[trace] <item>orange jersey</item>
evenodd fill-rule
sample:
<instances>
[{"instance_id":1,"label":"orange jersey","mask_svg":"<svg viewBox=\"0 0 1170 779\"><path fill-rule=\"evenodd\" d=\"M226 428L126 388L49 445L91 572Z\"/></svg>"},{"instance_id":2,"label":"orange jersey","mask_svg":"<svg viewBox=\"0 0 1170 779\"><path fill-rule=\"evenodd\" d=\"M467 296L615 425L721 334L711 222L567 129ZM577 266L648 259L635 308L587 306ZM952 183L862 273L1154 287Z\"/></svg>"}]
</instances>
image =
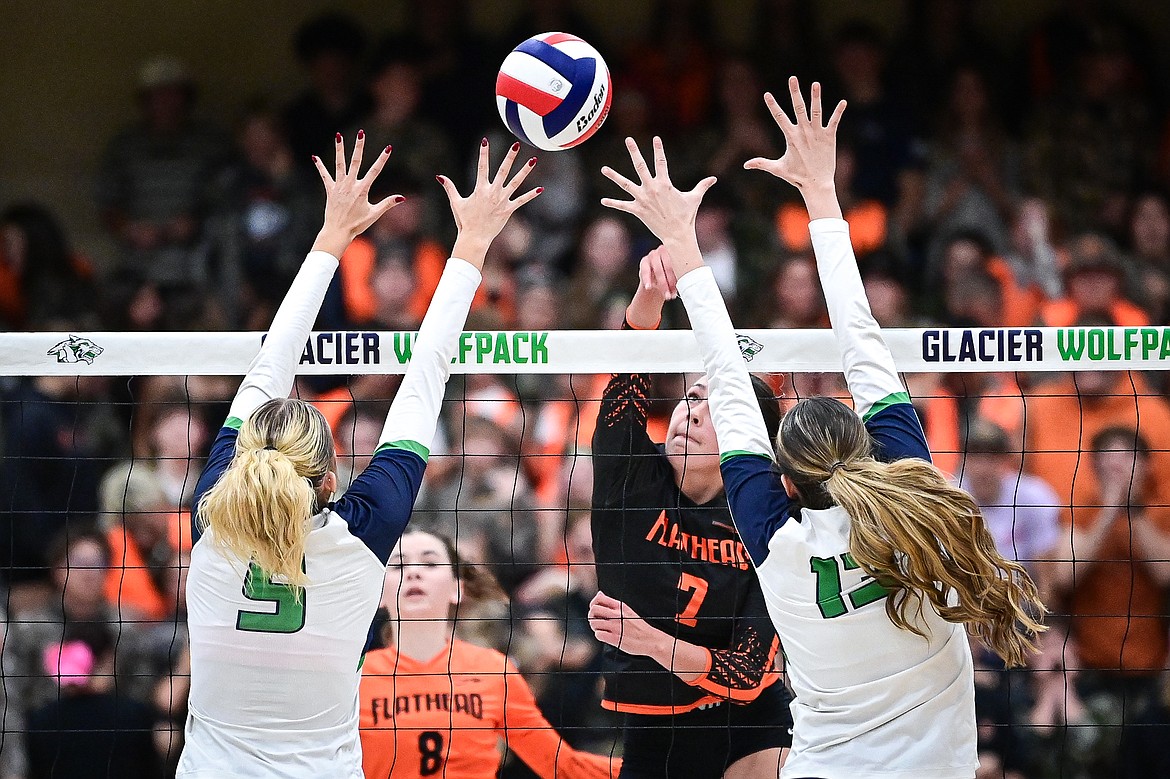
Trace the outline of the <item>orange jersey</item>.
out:
<instances>
[{"instance_id":1,"label":"orange jersey","mask_svg":"<svg viewBox=\"0 0 1170 779\"><path fill-rule=\"evenodd\" d=\"M432 659L423 662L399 654L393 646L366 654L360 686L360 734L366 779L400 778L437 776L446 779L486 779L497 776L502 759L501 740L541 777L568 777L572 779L607 779L617 776L621 761L573 749L564 742L540 712L528 684L509 660L497 651L456 640Z\"/></svg>"}]
</instances>

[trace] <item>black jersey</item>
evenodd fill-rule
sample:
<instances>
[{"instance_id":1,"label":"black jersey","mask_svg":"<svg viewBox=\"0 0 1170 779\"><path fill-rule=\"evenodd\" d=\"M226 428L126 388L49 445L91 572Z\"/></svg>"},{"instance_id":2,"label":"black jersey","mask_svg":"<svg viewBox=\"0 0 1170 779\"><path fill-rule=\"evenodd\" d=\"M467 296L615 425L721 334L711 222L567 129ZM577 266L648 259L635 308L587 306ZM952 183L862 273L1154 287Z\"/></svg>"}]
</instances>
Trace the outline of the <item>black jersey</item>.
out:
<instances>
[{"instance_id":1,"label":"black jersey","mask_svg":"<svg viewBox=\"0 0 1170 779\"><path fill-rule=\"evenodd\" d=\"M646 431L648 376L615 374L605 390L593 441L594 476L592 533L600 591L627 604L651 625L678 639L709 649L712 661L706 674L690 685L649 657L633 656L608 645L604 647L605 708L631 713L662 714L686 712L720 700L751 702L768 687L774 695L786 695L773 669L779 645L756 575L733 523L725 495L699 506L680 493L663 447L652 442Z\"/></svg>"}]
</instances>

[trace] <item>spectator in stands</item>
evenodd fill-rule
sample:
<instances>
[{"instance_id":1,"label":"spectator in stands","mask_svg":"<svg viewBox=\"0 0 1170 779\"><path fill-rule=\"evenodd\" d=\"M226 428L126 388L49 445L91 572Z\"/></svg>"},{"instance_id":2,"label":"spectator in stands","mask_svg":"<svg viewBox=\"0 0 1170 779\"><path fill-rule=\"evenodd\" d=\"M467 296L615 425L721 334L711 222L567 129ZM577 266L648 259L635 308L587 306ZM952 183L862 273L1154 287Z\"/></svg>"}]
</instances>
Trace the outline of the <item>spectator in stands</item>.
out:
<instances>
[{"instance_id":1,"label":"spectator in stands","mask_svg":"<svg viewBox=\"0 0 1170 779\"><path fill-rule=\"evenodd\" d=\"M716 56L712 40L715 27L706 4L698 0L657 0L650 15L651 22L647 27L651 37L632 41L619 71L618 92L626 81L647 96L657 126L677 131L693 129L709 119Z\"/></svg>"},{"instance_id":2,"label":"spectator in stands","mask_svg":"<svg viewBox=\"0 0 1170 779\"><path fill-rule=\"evenodd\" d=\"M636 267L633 262L633 247L630 233L625 223L612 216L598 216L587 224L581 238L576 265L569 280L566 298L574 302L567 314L565 326L571 329L592 329L597 327L603 310L615 295L623 295L633 286Z\"/></svg>"},{"instance_id":3,"label":"spectator in stands","mask_svg":"<svg viewBox=\"0 0 1170 779\"><path fill-rule=\"evenodd\" d=\"M48 553L55 593L46 608L21 615L10 623L4 646L3 666L8 708L2 713L3 729L7 734L5 749L0 755L0 776L29 776L27 743L24 739L31 713L57 700L59 696L56 681L44 670L44 658L47 650L59 645L66 630L88 624L103 625L114 631L116 688L120 696L143 700L154 682L142 652L140 634L133 624L120 622L114 607L104 596L104 582L109 570L110 554L104 537L93 531L72 527L55 537Z\"/></svg>"},{"instance_id":4,"label":"spectator in stands","mask_svg":"<svg viewBox=\"0 0 1170 779\"><path fill-rule=\"evenodd\" d=\"M1078 676L1078 690L1088 709L1106 714L1108 747L1097 755L1093 775L1131 777L1165 776L1170 772L1170 753L1165 749L1170 730L1170 714L1160 696L1159 679L1169 666L1170 616L1166 607L1166 592L1170 584L1170 509L1154 490L1156 478L1149 439L1125 424L1102 429L1091 437L1088 458L1098 488L1091 500L1075 501L1065 518L1066 528L1049 566L1047 587L1070 614L1068 632L1082 669Z\"/></svg>"},{"instance_id":5,"label":"spectator in stands","mask_svg":"<svg viewBox=\"0 0 1170 779\"><path fill-rule=\"evenodd\" d=\"M902 264L890 252L879 250L864 256L858 261L864 287L873 315L881 327L887 328L909 327L916 323L911 311L911 299Z\"/></svg>"},{"instance_id":6,"label":"spectator in stands","mask_svg":"<svg viewBox=\"0 0 1170 779\"><path fill-rule=\"evenodd\" d=\"M67 527L77 528L91 523L97 508L97 491L100 475L98 457L105 454L100 439L111 409L89 402L97 398L104 383L101 379L58 376L21 380L3 392L4 402L0 408L3 429L5 462L0 471L0 570L11 590L11 608L15 612L44 595L50 573L45 554L47 540Z\"/></svg>"},{"instance_id":7,"label":"spectator in stands","mask_svg":"<svg viewBox=\"0 0 1170 779\"><path fill-rule=\"evenodd\" d=\"M309 80L308 87L284 109L283 119L294 161L311 169L310 156L315 155L326 158L325 153L333 148L335 134L348 128L369 110L369 98L361 83L363 53L366 45L366 36L361 26L349 16L336 12L326 12L307 21L298 29L294 44L295 55L306 70Z\"/></svg>"},{"instance_id":8,"label":"spectator in stands","mask_svg":"<svg viewBox=\"0 0 1170 779\"><path fill-rule=\"evenodd\" d=\"M89 306L94 294L92 272L89 262L71 249L61 226L54 215L40 204L28 202L11 205L0 212L0 326L7 330L40 329L51 319L80 317L86 327L97 324L81 312L92 312Z\"/></svg>"},{"instance_id":9,"label":"spectator in stands","mask_svg":"<svg viewBox=\"0 0 1170 779\"><path fill-rule=\"evenodd\" d=\"M827 326L828 322L823 296L820 290L814 256L803 253L790 256L777 269L769 289L772 293L760 301L760 320L767 328L818 328Z\"/></svg>"},{"instance_id":10,"label":"spectator in stands","mask_svg":"<svg viewBox=\"0 0 1170 779\"><path fill-rule=\"evenodd\" d=\"M102 524L111 556L111 565L105 581L105 595L109 602L117 605L119 618L124 621L158 622L177 612L179 595L174 588L173 566L178 552L190 550L189 520L186 514L177 511L164 490L160 476L152 465L140 462L115 465L104 477L101 487Z\"/></svg>"},{"instance_id":11,"label":"spectator in stands","mask_svg":"<svg viewBox=\"0 0 1170 779\"><path fill-rule=\"evenodd\" d=\"M1153 144L1150 106L1138 88L1144 76L1138 71L1122 30L1110 23L1091 27L1089 39L1077 52L1075 88L1056 94L1035 113L1026 140L1025 181L1029 190L1053 204L1061 222L1079 229L1104 229L1120 233L1129 208L1130 193L1141 184L1153 166Z\"/></svg>"},{"instance_id":12,"label":"spectator in stands","mask_svg":"<svg viewBox=\"0 0 1170 779\"><path fill-rule=\"evenodd\" d=\"M879 30L866 22L852 21L845 24L837 31L832 49L833 70L837 85L834 91L849 101L849 111L841 125L841 134L845 145L853 149L856 161L852 188L859 199L876 199L889 208L894 235L903 235L916 223L921 206L926 149L911 130L911 113L889 92L885 79L886 45Z\"/></svg>"},{"instance_id":13,"label":"spectator in stands","mask_svg":"<svg viewBox=\"0 0 1170 779\"><path fill-rule=\"evenodd\" d=\"M60 777L66 779L89 777L131 777L150 779L164 775L152 738L154 713L147 704L117 693L114 672L116 649L114 633L107 624L92 622L68 625L61 640L46 647L43 657L43 672L59 685L60 694L57 699L30 714L26 736L30 777Z\"/></svg>"},{"instance_id":14,"label":"spectator in stands","mask_svg":"<svg viewBox=\"0 0 1170 779\"><path fill-rule=\"evenodd\" d=\"M384 184L375 183L370 196L375 201L394 193L402 194L406 199L402 204L383 215L342 254L339 274L345 325L363 327L375 324L389 326L397 324L408 330L421 321L437 285L447 258L447 248L424 228L426 203L421 181L408 175L387 178ZM477 294L476 304L483 305L486 291ZM406 303L396 312L390 308L394 303Z\"/></svg>"},{"instance_id":15,"label":"spectator in stands","mask_svg":"<svg viewBox=\"0 0 1170 779\"><path fill-rule=\"evenodd\" d=\"M408 37L385 39L374 53L370 71L370 90L372 104L368 112L359 118L347 135L364 128L367 148L380 149L393 144L395 151L388 161L383 178L385 187L401 187L404 180L412 183L420 227L424 234L434 234L445 228L446 205L440 188L430 187L423 189L420 182L430 182L439 170L451 170L454 166L450 140L446 130L421 116L419 110L423 90L422 59L423 53L416 40Z\"/></svg>"},{"instance_id":16,"label":"spectator in stands","mask_svg":"<svg viewBox=\"0 0 1170 779\"><path fill-rule=\"evenodd\" d=\"M1170 406L1165 399L1153 393L1143 375L1137 372L1081 371L1039 385L1025 396L1024 438L1025 470L1041 478L1056 490L1062 506L1088 506L1104 486L1097 479L1097 469L1086 467L1085 454L1089 442L1105 429L1118 426L1134 429L1148 445L1150 473L1170 473ZM1152 503L1170 505L1170 481L1158 478L1152 486Z\"/></svg>"},{"instance_id":17,"label":"spectator in stands","mask_svg":"<svg viewBox=\"0 0 1170 779\"><path fill-rule=\"evenodd\" d=\"M984 310L991 307L990 296L998 298L980 326L1028 326L1034 324L1041 299L1039 291L1034 286L1026 286L1018 280L1011 266L1001 257L997 255L986 235L978 231L961 231L945 237L941 242L941 264L936 271L941 277L947 297L957 295L968 300L967 304ZM944 301L950 320L968 319L979 320L980 316L972 314L965 306L956 307L951 299ZM980 290L976 293L971 289L977 285Z\"/></svg>"},{"instance_id":18,"label":"spectator in stands","mask_svg":"<svg viewBox=\"0 0 1170 779\"><path fill-rule=\"evenodd\" d=\"M1151 323L1158 325L1170 324L1170 199L1162 192L1150 190L1138 195L1135 199L1129 222L1128 249L1135 263L1138 278L1137 299L1150 315Z\"/></svg>"},{"instance_id":19,"label":"spectator in stands","mask_svg":"<svg viewBox=\"0 0 1170 779\"><path fill-rule=\"evenodd\" d=\"M1143 327L1150 323L1146 312L1126 298L1127 267L1110 239L1098 234L1088 234L1075 239L1070 246L1070 264L1065 273L1066 297L1046 303L1039 313L1045 325L1055 327L1069 327L1084 319L1108 320L1114 324L1127 327Z\"/></svg>"},{"instance_id":20,"label":"spectator in stands","mask_svg":"<svg viewBox=\"0 0 1170 779\"><path fill-rule=\"evenodd\" d=\"M1022 453L1013 445L1007 433L992 422L975 418L967 428L960 486L972 495L982 511L984 522L996 543L996 547L1005 558L1021 563L1035 577L1038 562L1046 559L1058 541L1060 504L1056 494L1043 480L1023 472L1021 468Z\"/></svg>"},{"instance_id":21,"label":"spectator in stands","mask_svg":"<svg viewBox=\"0 0 1170 779\"><path fill-rule=\"evenodd\" d=\"M452 537L469 560L489 565L509 593L531 573L538 562L535 514L530 487L520 467L516 439L501 426L467 408L464 413L462 434L454 437L456 446L461 448L460 469L448 482L423 492L416 506L412 526Z\"/></svg>"},{"instance_id":22,"label":"spectator in stands","mask_svg":"<svg viewBox=\"0 0 1170 779\"><path fill-rule=\"evenodd\" d=\"M134 459L153 467L171 511L176 512L190 510L195 485L202 466L202 458L209 441L206 423L195 407L197 392L188 381L175 377L154 376L137 378L134 387L135 414L131 422Z\"/></svg>"},{"instance_id":23,"label":"spectator in stands","mask_svg":"<svg viewBox=\"0 0 1170 779\"><path fill-rule=\"evenodd\" d=\"M311 228L318 206L318 196L307 166L308 157L301 161L295 160L289 140L277 114L265 105L258 103L249 107L237 128L236 139L241 159L232 168L225 187L228 193L226 212L219 215L218 255L226 273L239 274L243 289L231 289L224 285L223 298L239 305L232 318L249 330L262 330L273 314L313 239Z\"/></svg>"},{"instance_id":24,"label":"spectator in stands","mask_svg":"<svg viewBox=\"0 0 1170 779\"><path fill-rule=\"evenodd\" d=\"M1063 249L1055 243L1050 208L1042 199L1031 197L1021 199L1014 211L1009 234L1009 248L1003 258L1008 265L1018 285L1026 289L1034 289L1041 299L1059 298L1063 291L1061 267L1066 260Z\"/></svg>"},{"instance_id":25,"label":"spectator in stands","mask_svg":"<svg viewBox=\"0 0 1170 779\"><path fill-rule=\"evenodd\" d=\"M161 286L182 290L205 283L209 272L201 258L204 222L221 200L215 191L232 152L226 136L194 118L196 84L185 63L171 57L162 57L145 62L139 70L136 87L142 120L116 134L105 150L98 181L97 200L105 224L122 249L121 266L134 268Z\"/></svg>"},{"instance_id":26,"label":"spectator in stands","mask_svg":"<svg viewBox=\"0 0 1170 779\"><path fill-rule=\"evenodd\" d=\"M937 132L931 144L925 187L923 214L924 224L934 237L927 250L928 265L937 265L945 237L960 231L980 230L996 254L1002 255L1008 248L1008 226L1013 216L1019 189L1019 152L1009 137L992 99L991 88L984 74L976 66L959 67L952 78L947 102L937 120Z\"/></svg>"}]
</instances>

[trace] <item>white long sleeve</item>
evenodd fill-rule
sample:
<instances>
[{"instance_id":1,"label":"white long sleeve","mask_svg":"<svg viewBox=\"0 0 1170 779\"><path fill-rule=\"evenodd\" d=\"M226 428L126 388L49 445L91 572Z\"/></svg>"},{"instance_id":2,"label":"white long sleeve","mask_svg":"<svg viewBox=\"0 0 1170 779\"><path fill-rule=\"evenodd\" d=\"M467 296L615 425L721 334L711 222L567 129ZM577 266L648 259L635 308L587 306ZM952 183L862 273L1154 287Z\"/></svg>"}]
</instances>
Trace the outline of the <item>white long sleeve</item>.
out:
<instances>
[{"instance_id":1,"label":"white long sleeve","mask_svg":"<svg viewBox=\"0 0 1170 779\"><path fill-rule=\"evenodd\" d=\"M306 341L317 317L326 292L339 264L339 259L323 251L313 251L308 254L276 313L263 344L253 361L233 400L229 414L228 426L239 427L260 405L274 398L288 397L293 385L296 366L304 350Z\"/></svg>"},{"instance_id":2,"label":"white long sleeve","mask_svg":"<svg viewBox=\"0 0 1170 779\"><path fill-rule=\"evenodd\" d=\"M690 271L678 280L677 288L690 318L708 378L708 401L722 458L745 453L774 457L774 452L736 335L720 291L710 268L704 266Z\"/></svg>"},{"instance_id":3,"label":"white long sleeve","mask_svg":"<svg viewBox=\"0 0 1170 779\"><path fill-rule=\"evenodd\" d=\"M907 402L906 390L898 375L894 361L870 308L850 240L848 223L843 219L825 218L811 221L809 227L818 271L833 331L841 352L845 377L858 414L865 419L891 402Z\"/></svg>"},{"instance_id":4,"label":"white long sleeve","mask_svg":"<svg viewBox=\"0 0 1170 779\"><path fill-rule=\"evenodd\" d=\"M463 259L451 258L447 263L420 328L403 381L390 408L380 440L380 448L388 445L412 449L426 460L433 440L450 367L460 335L481 279L480 271Z\"/></svg>"}]
</instances>

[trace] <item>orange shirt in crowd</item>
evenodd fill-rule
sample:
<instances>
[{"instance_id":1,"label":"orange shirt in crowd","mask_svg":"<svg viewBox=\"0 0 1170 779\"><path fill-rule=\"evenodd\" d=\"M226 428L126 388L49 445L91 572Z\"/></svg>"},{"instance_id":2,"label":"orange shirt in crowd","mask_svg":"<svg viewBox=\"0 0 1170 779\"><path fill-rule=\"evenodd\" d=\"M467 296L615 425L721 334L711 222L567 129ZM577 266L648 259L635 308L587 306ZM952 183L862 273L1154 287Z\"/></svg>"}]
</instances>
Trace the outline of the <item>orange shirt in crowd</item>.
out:
<instances>
[{"instance_id":1,"label":"orange shirt in crowd","mask_svg":"<svg viewBox=\"0 0 1170 779\"><path fill-rule=\"evenodd\" d=\"M1108 396L1091 396L1077 392L1071 374L1037 388L1025 397L1024 421L1025 449L1024 467L1028 472L1040 477L1053 487L1064 505L1088 505L1099 491L1088 448L1095 435L1105 429L1118 426L1136 429L1150 445L1150 471L1157 474L1170 474L1170 404L1151 390L1140 373L1116 372L1116 386ZM1151 500L1155 504L1170 505L1170 478L1157 480Z\"/></svg>"},{"instance_id":2,"label":"orange shirt in crowd","mask_svg":"<svg viewBox=\"0 0 1170 779\"><path fill-rule=\"evenodd\" d=\"M376 319L378 305L371 282L377 264L377 252L375 244L367 238L359 237L353 241L340 258L340 272L344 307L348 318L354 323L365 323ZM412 262L415 287L408 305L410 316L417 321L421 321L437 287L448 257L446 249L437 241L423 240L416 246ZM473 308L477 308L487 300L487 289L481 287L473 302Z\"/></svg>"},{"instance_id":3,"label":"orange shirt in crowd","mask_svg":"<svg viewBox=\"0 0 1170 779\"><path fill-rule=\"evenodd\" d=\"M986 263L985 270L998 284L1001 291L1002 309L1000 326L1015 327L1028 327L1034 325L1044 303L1044 297L1039 288L1034 286L1024 287L1019 285L1009 263L1000 257L993 257Z\"/></svg>"},{"instance_id":4,"label":"orange shirt in crowd","mask_svg":"<svg viewBox=\"0 0 1170 779\"><path fill-rule=\"evenodd\" d=\"M888 213L884 205L875 200L864 200L845 210L844 217L849 222L849 232L855 253L859 256L882 247L886 244ZM794 202L782 205L776 212L776 229L782 245L790 253L804 252L811 249L808 212L803 204Z\"/></svg>"},{"instance_id":5,"label":"orange shirt in crowd","mask_svg":"<svg viewBox=\"0 0 1170 779\"><path fill-rule=\"evenodd\" d=\"M501 762L500 739L541 778L606 779L618 776L621 761L576 750L566 744L542 715L529 687L514 665L498 652L456 640L427 662L400 655L393 647L366 654L360 686L360 734L365 776L369 779L439 776L449 779L488 779L497 775Z\"/></svg>"},{"instance_id":6,"label":"orange shirt in crowd","mask_svg":"<svg viewBox=\"0 0 1170 779\"><path fill-rule=\"evenodd\" d=\"M111 553L111 563L104 585L104 592L108 601L132 612L146 621L159 621L174 613L178 593L161 593L150 576L144 557L133 536L119 523L107 531L107 540ZM170 543L174 550L189 551L192 545L190 533L190 515L184 511L172 513L169 528Z\"/></svg>"},{"instance_id":7,"label":"orange shirt in crowd","mask_svg":"<svg viewBox=\"0 0 1170 779\"><path fill-rule=\"evenodd\" d=\"M1070 299L1063 298L1046 303L1041 310L1041 321L1047 327L1073 327L1082 316L1078 305ZM1119 327L1144 327L1150 324L1148 315L1144 310L1135 304L1125 300L1119 300L1110 307L1109 316Z\"/></svg>"},{"instance_id":8,"label":"orange shirt in crowd","mask_svg":"<svg viewBox=\"0 0 1170 779\"><path fill-rule=\"evenodd\" d=\"M1070 605L1070 629L1076 645L1081 667L1149 675L1157 673L1166 667L1170 634L1170 618L1166 614L1164 589L1153 578L1145 562L1135 562L1129 517L1124 513L1118 518L1092 564L1078 561ZM1064 513L1063 522L1081 532L1090 530L1099 518L1100 507L1081 506ZM1164 534L1170 533L1170 507L1152 506L1144 509L1145 518Z\"/></svg>"}]
</instances>

